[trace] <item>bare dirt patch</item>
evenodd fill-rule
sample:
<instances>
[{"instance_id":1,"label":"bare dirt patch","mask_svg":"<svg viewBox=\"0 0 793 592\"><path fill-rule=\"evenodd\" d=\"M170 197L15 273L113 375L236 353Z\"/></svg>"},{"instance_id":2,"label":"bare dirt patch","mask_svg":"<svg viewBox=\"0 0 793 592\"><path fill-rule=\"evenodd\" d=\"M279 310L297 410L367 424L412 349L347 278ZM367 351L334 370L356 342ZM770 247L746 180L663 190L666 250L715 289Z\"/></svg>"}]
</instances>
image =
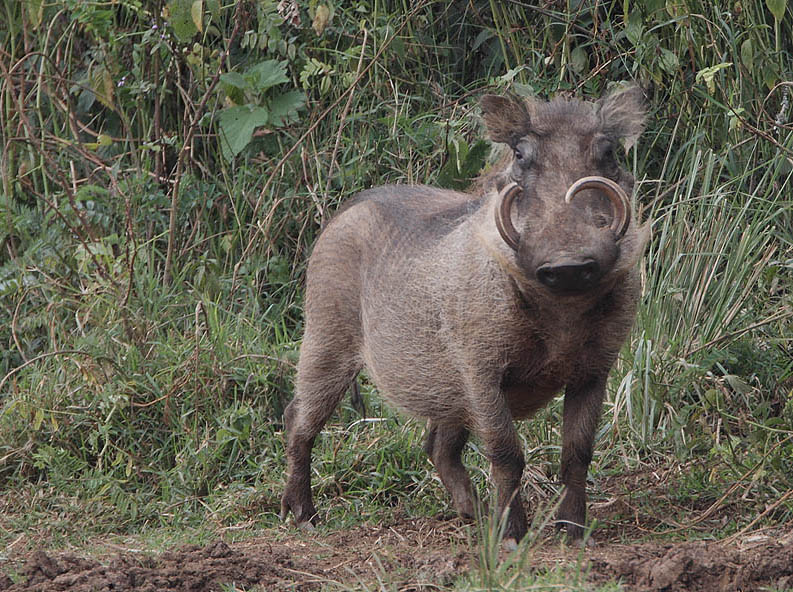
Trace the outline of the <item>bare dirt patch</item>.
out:
<instances>
[{"instance_id":1,"label":"bare dirt patch","mask_svg":"<svg viewBox=\"0 0 793 592\"><path fill-rule=\"evenodd\" d=\"M353 588L377 586L377 581L386 581L390 588L406 592L450 586L458 576L475 567L478 557L472 529L454 520L404 519L383 527L364 526L325 535L280 529L267 536L231 544L219 541L204 547L185 547L156 555L123 551L92 559L72 553L35 552L15 559L15 581L0 575L0 589L10 592L31 591L138 591L145 592L243 590L316 590L338 584ZM781 590L793 588L793 531L772 536L755 536L731 545L714 542L648 543L626 545L604 542L583 551L588 580L594 584L620 580L627 591L700 592ZM530 564L538 567L580 565L581 550L562 546L550 536L534 549Z\"/></svg>"},{"instance_id":2,"label":"bare dirt patch","mask_svg":"<svg viewBox=\"0 0 793 592\"><path fill-rule=\"evenodd\" d=\"M158 554L119 552L98 558L86 558L73 553L46 553L41 550L15 559L17 583L0 573L0 589L10 592L33 591L46 592L63 591L78 592L127 591L154 592L187 591L211 591L256 588L260 590L317 590L324 585L375 582L384 575L401 590L421 589L430 584L447 584L469 567L471 556L468 529L449 521L424 519L415 521L403 520L391 525L380 527L363 526L325 536L280 528L271 535L231 544L219 541L204 547L190 546Z\"/></svg>"},{"instance_id":3,"label":"bare dirt patch","mask_svg":"<svg viewBox=\"0 0 793 592\"><path fill-rule=\"evenodd\" d=\"M793 588L793 536L788 536L786 541L768 537L757 538L740 545L725 545L718 542L691 542L672 544L644 544L628 546L615 546L592 553L589 559L593 581L602 578L620 578L627 590L644 591L728 592L757 591L762 589L787 590Z\"/></svg>"}]
</instances>

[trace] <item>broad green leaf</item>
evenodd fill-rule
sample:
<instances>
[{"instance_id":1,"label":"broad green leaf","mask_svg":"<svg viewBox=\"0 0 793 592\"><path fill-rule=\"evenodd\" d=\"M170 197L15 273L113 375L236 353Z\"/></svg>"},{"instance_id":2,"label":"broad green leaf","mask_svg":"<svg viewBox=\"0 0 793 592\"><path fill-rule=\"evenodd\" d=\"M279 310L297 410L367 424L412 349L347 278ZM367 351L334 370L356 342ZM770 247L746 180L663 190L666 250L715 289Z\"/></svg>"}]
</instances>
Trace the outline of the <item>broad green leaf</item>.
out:
<instances>
[{"instance_id":1,"label":"broad green leaf","mask_svg":"<svg viewBox=\"0 0 793 592\"><path fill-rule=\"evenodd\" d=\"M286 71L286 63L278 60L266 60L253 66L246 72L245 77L250 83L252 88L260 92L272 87L289 81Z\"/></svg>"},{"instance_id":2,"label":"broad green leaf","mask_svg":"<svg viewBox=\"0 0 793 592\"><path fill-rule=\"evenodd\" d=\"M198 31L192 17L192 0L172 0L168 4L169 21L176 37L181 42L188 42Z\"/></svg>"},{"instance_id":3,"label":"broad green leaf","mask_svg":"<svg viewBox=\"0 0 793 592\"><path fill-rule=\"evenodd\" d=\"M460 141L452 140L448 145L448 160L440 170L436 180L438 185L445 188L456 189L462 189L465 185L460 179L460 168L459 164L460 158L460 148L467 152L467 146L463 141L462 146Z\"/></svg>"},{"instance_id":4,"label":"broad green leaf","mask_svg":"<svg viewBox=\"0 0 793 592\"><path fill-rule=\"evenodd\" d=\"M517 75L521 72L528 69L528 66L524 65L520 65L515 68L510 69L503 75L498 78L505 83L512 83Z\"/></svg>"},{"instance_id":5,"label":"broad green leaf","mask_svg":"<svg viewBox=\"0 0 793 592\"><path fill-rule=\"evenodd\" d=\"M294 90L282 94L275 98L270 104L270 118L272 126L281 126L286 125L296 120L298 116L298 111L304 107L306 102L306 97L304 93L300 91Z\"/></svg>"},{"instance_id":6,"label":"broad green leaf","mask_svg":"<svg viewBox=\"0 0 793 592\"><path fill-rule=\"evenodd\" d=\"M740 377L736 375L731 375L729 374L724 376L724 377L733 390L741 394L747 394L753 391L751 386L744 380Z\"/></svg>"},{"instance_id":7,"label":"broad green leaf","mask_svg":"<svg viewBox=\"0 0 793 592\"><path fill-rule=\"evenodd\" d=\"M255 128L267 124L270 118L268 110L263 107L251 105L244 105L225 109L219 112L218 117L219 132L221 140L221 146L224 157L230 160L244 149L250 142Z\"/></svg>"},{"instance_id":8,"label":"broad green leaf","mask_svg":"<svg viewBox=\"0 0 793 592\"><path fill-rule=\"evenodd\" d=\"M703 397L708 406L712 409L717 409L723 406L723 395L721 391L717 389L711 388L704 392Z\"/></svg>"},{"instance_id":9,"label":"broad green leaf","mask_svg":"<svg viewBox=\"0 0 793 592\"><path fill-rule=\"evenodd\" d=\"M229 72L221 74L220 79L222 83L241 90L245 90L249 89L251 85L245 77L237 72Z\"/></svg>"},{"instance_id":10,"label":"broad green leaf","mask_svg":"<svg viewBox=\"0 0 793 592\"><path fill-rule=\"evenodd\" d=\"M300 80L303 88L308 88L311 84L311 78L323 75L326 77L334 72L333 68L329 65L322 62L312 57L307 60L300 74Z\"/></svg>"},{"instance_id":11,"label":"broad green leaf","mask_svg":"<svg viewBox=\"0 0 793 592\"><path fill-rule=\"evenodd\" d=\"M674 73L678 68L679 64L679 60L676 54L669 50L664 48L660 48L659 62L663 70L668 73Z\"/></svg>"},{"instance_id":12,"label":"broad green leaf","mask_svg":"<svg viewBox=\"0 0 793 592\"><path fill-rule=\"evenodd\" d=\"M776 84L779 79L779 73L774 63L770 60L764 61L763 76L763 80L769 90L773 88Z\"/></svg>"},{"instance_id":13,"label":"broad green leaf","mask_svg":"<svg viewBox=\"0 0 793 592\"><path fill-rule=\"evenodd\" d=\"M312 24L312 26L317 36L321 36L329 23L332 15L331 11L326 5L318 5L316 8L315 15Z\"/></svg>"},{"instance_id":14,"label":"broad green leaf","mask_svg":"<svg viewBox=\"0 0 793 592\"><path fill-rule=\"evenodd\" d=\"M587 51L578 45L570 54L570 65L573 71L578 74L582 74L587 69L589 62Z\"/></svg>"},{"instance_id":15,"label":"broad green leaf","mask_svg":"<svg viewBox=\"0 0 793 592\"><path fill-rule=\"evenodd\" d=\"M471 46L471 52L475 51L485 42L494 37L494 33L490 28L484 27L477 36Z\"/></svg>"},{"instance_id":16,"label":"broad green leaf","mask_svg":"<svg viewBox=\"0 0 793 592\"><path fill-rule=\"evenodd\" d=\"M532 97L537 94L534 88L529 84L525 84L518 82L513 82L512 87L512 91L519 96L524 97Z\"/></svg>"},{"instance_id":17,"label":"broad green leaf","mask_svg":"<svg viewBox=\"0 0 793 592\"><path fill-rule=\"evenodd\" d=\"M194 24L196 28L199 32L203 32L203 0L194 0L191 6L191 17Z\"/></svg>"},{"instance_id":18,"label":"broad green leaf","mask_svg":"<svg viewBox=\"0 0 793 592\"><path fill-rule=\"evenodd\" d=\"M204 9L209 16L211 20L217 22L220 17L221 9L220 0L204 0Z\"/></svg>"},{"instance_id":19,"label":"broad green leaf","mask_svg":"<svg viewBox=\"0 0 793 592\"><path fill-rule=\"evenodd\" d=\"M787 3L787 0L766 0L766 4L768 8L771 12L777 21L782 21L783 17L784 17Z\"/></svg>"},{"instance_id":20,"label":"broad green leaf","mask_svg":"<svg viewBox=\"0 0 793 592\"><path fill-rule=\"evenodd\" d=\"M490 144L483 140L477 140L470 148L463 140L455 140L449 143L449 157L446 163L441 169L437 178L437 182L441 187L462 190L469 186L472 180L481 170L485 163L486 157L490 148Z\"/></svg>"},{"instance_id":21,"label":"broad green leaf","mask_svg":"<svg viewBox=\"0 0 793 592\"><path fill-rule=\"evenodd\" d=\"M41 24L43 16L43 10L44 4L43 0L27 0L26 3L29 21L33 26L33 30L38 29Z\"/></svg>"},{"instance_id":22,"label":"broad green leaf","mask_svg":"<svg viewBox=\"0 0 793 592\"><path fill-rule=\"evenodd\" d=\"M732 62L727 62L725 63L721 63L710 67L704 68L698 71L695 78L695 82L704 81L711 95L715 92L715 76L719 71L732 66Z\"/></svg>"},{"instance_id":23,"label":"broad green leaf","mask_svg":"<svg viewBox=\"0 0 793 592\"><path fill-rule=\"evenodd\" d=\"M637 10L633 10L628 17L628 22L625 29L625 34L629 41L634 45L638 45L641 39L644 28L641 13Z\"/></svg>"},{"instance_id":24,"label":"broad green leaf","mask_svg":"<svg viewBox=\"0 0 793 592\"><path fill-rule=\"evenodd\" d=\"M479 174L485 164L491 146L489 142L479 139L470 148L462 164L460 171L466 179L472 179Z\"/></svg>"},{"instance_id":25,"label":"broad green leaf","mask_svg":"<svg viewBox=\"0 0 793 592\"><path fill-rule=\"evenodd\" d=\"M741 56L741 60L744 66L751 72L754 68L754 52L753 45L751 39L746 39L741 45L740 50Z\"/></svg>"},{"instance_id":26,"label":"broad green leaf","mask_svg":"<svg viewBox=\"0 0 793 592\"><path fill-rule=\"evenodd\" d=\"M92 72L90 79L91 89L98 100L108 108L113 108L113 102L115 87L113 79L109 71L104 66L100 66Z\"/></svg>"}]
</instances>

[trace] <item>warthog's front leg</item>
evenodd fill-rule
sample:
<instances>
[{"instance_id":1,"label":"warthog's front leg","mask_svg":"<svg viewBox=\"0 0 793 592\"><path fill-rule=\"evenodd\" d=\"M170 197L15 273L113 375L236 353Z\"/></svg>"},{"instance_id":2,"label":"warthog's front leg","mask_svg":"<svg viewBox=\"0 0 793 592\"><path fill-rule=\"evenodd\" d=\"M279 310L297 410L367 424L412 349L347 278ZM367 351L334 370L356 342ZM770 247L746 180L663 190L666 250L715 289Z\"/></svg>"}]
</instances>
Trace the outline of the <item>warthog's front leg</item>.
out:
<instances>
[{"instance_id":1,"label":"warthog's front leg","mask_svg":"<svg viewBox=\"0 0 793 592\"><path fill-rule=\"evenodd\" d=\"M501 393L497 391L489 393L484 397L476 402L474 416L477 427L477 432L484 444L486 453L491 463L493 480L495 484L498 516L502 519L507 512L504 540L512 539L518 543L527 533L527 520L520 492L520 484L525 462L512 416Z\"/></svg>"},{"instance_id":2,"label":"warthog's front leg","mask_svg":"<svg viewBox=\"0 0 793 592\"><path fill-rule=\"evenodd\" d=\"M568 385L564 396L562 453L561 462L561 480L565 488L558 514L557 528L565 527L569 538L579 539L583 536L586 518L586 480L588 468L592 458L594 436L600 416L605 390L606 376L594 378L582 384Z\"/></svg>"},{"instance_id":3,"label":"warthog's front leg","mask_svg":"<svg viewBox=\"0 0 793 592\"><path fill-rule=\"evenodd\" d=\"M492 446L495 451L489 454L492 464L492 474L496 485L498 516L503 517L508 509L504 534L504 540L512 539L517 543L524 537L528 530L526 516L520 492L520 484L525 462L523 455L518 446L503 446L503 442Z\"/></svg>"}]
</instances>

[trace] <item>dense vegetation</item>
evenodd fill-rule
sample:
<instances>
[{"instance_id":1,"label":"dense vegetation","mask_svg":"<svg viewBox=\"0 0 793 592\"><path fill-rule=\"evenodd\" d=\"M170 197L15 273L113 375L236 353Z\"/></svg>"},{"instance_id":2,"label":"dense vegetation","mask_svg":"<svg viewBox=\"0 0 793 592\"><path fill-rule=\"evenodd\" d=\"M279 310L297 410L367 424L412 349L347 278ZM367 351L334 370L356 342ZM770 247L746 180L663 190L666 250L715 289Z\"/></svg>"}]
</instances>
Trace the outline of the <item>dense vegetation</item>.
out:
<instances>
[{"instance_id":1,"label":"dense vegetation","mask_svg":"<svg viewBox=\"0 0 793 592\"><path fill-rule=\"evenodd\" d=\"M0 475L0 548L26 531L53 545L97 534L275 522L282 475L281 411L291 396L291 378L301 333L301 289L306 256L321 224L355 191L380 183L427 183L461 188L498 156L484 139L476 100L485 91L597 97L612 83L636 79L646 88L651 110L648 132L624 156L640 182L637 198L654 234L643 267L644 297L637 325L614 374L592 471L603 476L634 466L680 463L679 497L695 499L697 508L732 502L741 506L720 534L793 518L793 197L793 6L782 0L719 2L680 0L530 2L456 1L373 2L173 0L94 2L71 0L3 0L0 30ZM316 492L327 521L368 518L399 501L410 512L437 512L448 502L418 446L422 425L391 415L363 385L374 420L360 421L352 409L343 408L317 447ZM535 478L553 474L558 463L559 408L556 404L522 428ZM486 466L473 444L469 462ZM550 499L557 486L553 480L541 482Z\"/></svg>"}]
</instances>

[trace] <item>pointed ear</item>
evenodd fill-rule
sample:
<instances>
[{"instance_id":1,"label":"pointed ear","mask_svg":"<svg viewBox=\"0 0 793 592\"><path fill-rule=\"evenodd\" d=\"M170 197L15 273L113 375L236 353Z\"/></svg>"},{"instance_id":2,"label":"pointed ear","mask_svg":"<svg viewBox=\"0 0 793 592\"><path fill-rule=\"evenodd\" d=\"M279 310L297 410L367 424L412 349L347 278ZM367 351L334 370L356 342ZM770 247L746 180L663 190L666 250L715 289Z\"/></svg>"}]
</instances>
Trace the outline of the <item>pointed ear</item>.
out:
<instances>
[{"instance_id":1,"label":"pointed ear","mask_svg":"<svg viewBox=\"0 0 793 592\"><path fill-rule=\"evenodd\" d=\"M623 139L626 149L630 148L636 141L643 130L646 114L646 106L642 89L637 85L632 85L610 93L598 101L599 113L603 132L607 135L619 139Z\"/></svg>"},{"instance_id":2,"label":"pointed ear","mask_svg":"<svg viewBox=\"0 0 793 592\"><path fill-rule=\"evenodd\" d=\"M530 108L528 102L516 97L504 97L496 95L484 95L480 102L483 114L483 118L491 141L505 143L514 147L520 139L531 131L531 125Z\"/></svg>"}]
</instances>

